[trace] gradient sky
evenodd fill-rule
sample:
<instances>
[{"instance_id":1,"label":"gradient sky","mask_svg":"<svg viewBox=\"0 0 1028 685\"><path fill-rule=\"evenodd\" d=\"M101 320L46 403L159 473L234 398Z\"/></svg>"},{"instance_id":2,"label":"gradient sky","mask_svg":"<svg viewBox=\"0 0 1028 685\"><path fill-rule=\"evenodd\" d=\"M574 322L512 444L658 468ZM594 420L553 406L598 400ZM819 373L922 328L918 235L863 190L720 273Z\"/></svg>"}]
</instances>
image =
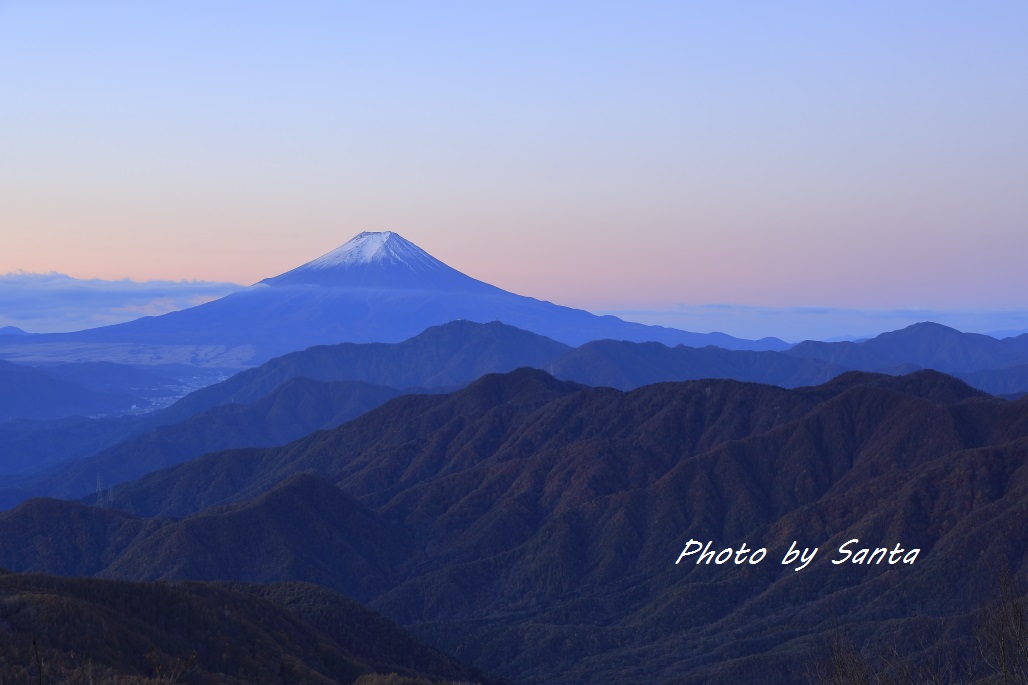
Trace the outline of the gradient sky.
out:
<instances>
[{"instance_id":1,"label":"gradient sky","mask_svg":"<svg viewBox=\"0 0 1028 685\"><path fill-rule=\"evenodd\" d=\"M59 272L82 278L252 283L306 262L364 230L395 230L457 269L515 292L596 310L652 309L712 304L780 307L917 308L984 310L1028 309L1028 3L1018 2L446 2L142 2L0 1L0 272Z\"/></svg>"}]
</instances>

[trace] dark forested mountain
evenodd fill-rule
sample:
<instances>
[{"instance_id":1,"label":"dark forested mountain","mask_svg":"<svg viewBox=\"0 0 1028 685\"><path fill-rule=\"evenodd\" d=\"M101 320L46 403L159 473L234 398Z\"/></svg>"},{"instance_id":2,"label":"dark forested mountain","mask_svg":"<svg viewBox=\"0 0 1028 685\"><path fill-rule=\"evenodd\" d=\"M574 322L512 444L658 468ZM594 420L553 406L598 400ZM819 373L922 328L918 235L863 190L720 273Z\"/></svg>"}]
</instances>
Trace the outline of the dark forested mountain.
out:
<instances>
[{"instance_id":1,"label":"dark forested mountain","mask_svg":"<svg viewBox=\"0 0 1028 685\"><path fill-rule=\"evenodd\" d=\"M213 453L118 488L110 504L130 513L34 500L0 517L0 532L22 552L0 558L6 568L80 569L128 578L191 577L285 580L295 574L355 593L429 642L477 665L525 683L807 682L807 666L825 653L825 636L841 630L864 645L889 644L910 660L941 651L961 660L974 649L973 627L994 595L1002 569L1023 579L1028 557L1028 400L1010 402L986 396L955 379L929 370L901 377L850 372L820 386L791 390L719 379L656 384L628 392L563 383L539 371L525 369L488 376L449 396L402 396L344 425L277 448ZM58 548L68 539L92 540L88 559L48 552L51 566L36 566L31 520L56 520L32 511L74 506L60 518L71 523L48 534ZM721 549L768 549L761 564L675 562L689 539ZM849 549L919 549L911 563L856 564L840 550L850 539ZM792 543L819 551L807 567L780 563Z\"/></svg>"},{"instance_id":2,"label":"dark forested mountain","mask_svg":"<svg viewBox=\"0 0 1028 685\"><path fill-rule=\"evenodd\" d=\"M256 499L231 506L210 509L135 538L102 572L102 576L147 579L173 578L259 582L297 580L318 583L364 601L378 595L397 582L399 573L416 547L413 538L400 526L389 522L359 504L328 481L312 474L299 474ZM218 554L203 554L200 550L218 550Z\"/></svg>"},{"instance_id":3,"label":"dark forested mountain","mask_svg":"<svg viewBox=\"0 0 1028 685\"><path fill-rule=\"evenodd\" d=\"M23 571L72 576L93 576L142 580L177 579L270 582L289 580L311 581L362 600L374 597L393 585L416 546L410 534L361 505L326 480L308 473L291 477L260 497L235 505L209 509L179 520L143 519L115 510L93 507L76 502L38 498L0 515L4 544L0 549L0 566ZM38 545L42 535L48 544Z\"/></svg>"},{"instance_id":4,"label":"dark forested mountain","mask_svg":"<svg viewBox=\"0 0 1028 685\"><path fill-rule=\"evenodd\" d=\"M50 573L69 576L85 576L97 574L109 565L134 538L164 524L147 525L145 521L120 511L85 506L77 502L41 498L29 500L13 511L0 513L0 528L3 532L3 543L0 547L0 567L20 571Z\"/></svg>"},{"instance_id":5,"label":"dark forested mountain","mask_svg":"<svg viewBox=\"0 0 1028 685\"><path fill-rule=\"evenodd\" d=\"M349 599L316 586L299 583L248 586L206 583L133 583L0 572L0 661L4 684L25 685L46 682L111 684L120 682L246 685L252 683L329 685L347 685L366 673L398 673L435 682L447 680L487 684L498 681L416 641L399 627Z\"/></svg>"},{"instance_id":6,"label":"dark forested mountain","mask_svg":"<svg viewBox=\"0 0 1028 685\"><path fill-rule=\"evenodd\" d=\"M97 345L111 345L109 360L145 363L186 360L202 366L252 366L279 355L317 345L345 342L398 342L414 336L426 328L459 319L483 322L498 320L572 345L608 338L745 349L783 349L788 346L777 338L750 342L719 333L700 334L627 322L612 316L601 316L508 292L455 271L394 232L360 234L337 249L295 269L209 303L155 317L80 332L17 337L2 336L0 355L30 355L42 343L51 343L50 354L66 357L87 348L93 359L104 352Z\"/></svg>"}]
</instances>

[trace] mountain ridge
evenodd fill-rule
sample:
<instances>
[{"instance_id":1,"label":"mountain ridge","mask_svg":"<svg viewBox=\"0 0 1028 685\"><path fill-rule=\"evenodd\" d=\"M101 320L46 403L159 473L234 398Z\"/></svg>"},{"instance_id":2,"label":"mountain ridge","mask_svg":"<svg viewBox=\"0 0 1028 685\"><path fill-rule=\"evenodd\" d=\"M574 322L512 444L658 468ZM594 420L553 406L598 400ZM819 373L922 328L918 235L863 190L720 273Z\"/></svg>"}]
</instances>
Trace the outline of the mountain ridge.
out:
<instances>
[{"instance_id":1,"label":"mountain ridge","mask_svg":"<svg viewBox=\"0 0 1028 685\"><path fill-rule=\"evenodd\" d=\"M282 356L195 392L156 414L115 423L83 419L38 425L11 423L0 426L0 440L6 462L0 469L14 475L0 492L0 506L10 506L31 495L82 496L92 491L99 473L107 486L209 451L230 447L269 446L300 437L300 431L331 427L335 416L339 422L400 393L450 391L490 372L506 372L523 365L543 369L564 380L628 390L656 382L724 378L789 387L816 386L849 371L834 362L772 352L740 351L606 340L587 343L577 348L497 322L481 324L464 320L429 328L402 343L342 344L316 347ZM1027 365L1013 368L953 374L991 393L1014 397L1028 389ZM284 411L282 383L292 383L289 395L297 411ZM322 383L370 383L394 388L375 391L365 386L326 386ZM97 445L92 452L71 450L77 439ZM888 374L903 374L920 367L915 363L887 370ZM981 337L949 332L964 341L977 342ZM301 407L309 407L309 418L296 415ZM213 426L220 426L226 440L212 439L220 436ZM235 403L250 406L244 409L225 406ZM184 452L173 444L192 445ZM118 459L134 467L119 468ZM252 430L252 441L241 433ZM290 431L278 424L288 420ZM84 364L83 371L99 366ZM60 483L66 469L70 476Z\"/></svg>"},{"instance_id":2,"label":"mountain ridge","mask_svg":"<svg viewBox=\"0 0 1028 685\"><path fill-rule=\"evenodd\" d=\"M956 379L928 370L900 378L854 371L819 386L791 389L720 379L657 384L626 392L562 382L537 369L489 375L449 395L400 397L336 429L317 433L281 447L217 452L129 484L111 499L131 516L74 504L77 515L113 532L100 537L129 549L135 538L116 535L122 526L159 525L157 537L177 532L165 558L143 547L121 557L118 575L179 574L192 563L215 564L219 548L235 559L234 544L255 547L246 528L274 513L276 532L265 539L265 580L287 578L297 542L311 569L321 566L318 546L303 542L335 517L329 510L363 512L336 528L374 531L379 524L404 531L397 542L380 532L381 553L402 557L384 591L367 589L371 605L433 644L523 683L607 683L619 677L638 682L804 682L795 665L824 652L819 638L835 626L869 631L915 658L924 649L905 639L927 615L959 632L959 622L992 596L996 566L1009 563L1011 573L1024 575L1028 533L1020 523L1028 509L1028 400L1010 402L983 395ZM687 538L710 540L720 548L745 542L780 555L793 540L823 548L815 563L799 574L772 560L753 568L673 563ZM915 566L832 566L833 548L853 537L870 544L921 549ZM21 520L49 504L38 500L0 516L5 540L34 535ZM357 561L334 566L341 587ZM29 558L6 555L0 565L17 570ZM357 503L320 509L319 500ZM74 528L60 539L80 539ZM221 543L205 540L208 528Z\"/></svg>"},{"instance_id":3,"label":"mountain ridge","mask_svg":"<svg viewBox=\"0 0 1028 685\"><path fill-rule=\"evenodd\" d=\"M399 342L429 327L461 318L481 322L498 320L573 345L604 337L698 345L715 344L728 348L784 349L788 345L778 340L746 341L721 333L694 333L624 321L511 293L470 277L446 265L398 235L363 233L343 246L301 266L214 301L159 316L73 333L2 337L0 354L9 356L49 350L55 360L77 354L81 345L89 348L93 360L109 344L120 360L150 364L187 359L199 366L252 366L282 354L318 345L345 342ZM347 255L363 255L367 252L391 257L347 259Z\"/></svg>"},{"instance_id":4,"label":"mountain ridge","mask_svg":"<svg viewBox=\"0 0 1028 685\"><path fill-rule=\"evenodd\" d=\"M832 362L846 367L875 371L910 363L948 373L985 371L1028 363L1028 334L998 340L988 335L962 332L934 322L922 322L894 331L886 332L865 341L828 343L807 340L786 350L785 354Z\"/></svg>"}]
</instances>

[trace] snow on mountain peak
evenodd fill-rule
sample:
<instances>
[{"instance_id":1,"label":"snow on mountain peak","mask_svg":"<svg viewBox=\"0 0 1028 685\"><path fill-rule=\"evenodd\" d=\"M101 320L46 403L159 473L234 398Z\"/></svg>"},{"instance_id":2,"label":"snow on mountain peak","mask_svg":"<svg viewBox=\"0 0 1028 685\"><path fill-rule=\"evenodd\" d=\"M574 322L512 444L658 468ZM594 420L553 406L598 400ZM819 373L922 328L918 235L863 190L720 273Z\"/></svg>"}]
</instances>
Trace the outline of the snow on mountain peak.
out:
<instances>
[{"instance_id":1,"label":"snow on mountain peak","mask_svg":"<svg viewBox=\"0 0 1028 685\"><path fill-rule=\"evenodd\" d=\"M412 247L417 250L417 248L396 234L390 231L384 232L362 232L338 248L310 262L305 266L315 269L333 268L333 267L368 263L385 260L397 252L410 251L396 248Z\"/></svg>"},{"instance_id":2,"label":"snow on mountain peak","mask_svg":"<svg viewBox=\"0 0 1028 685\"><path fill-rule=\"evenodd\" d=\"M315 285L339 287L426 287L430 282L439 283L438 278L472 280L449 267L395 232L362 232L341 246L297 268L273 278L261 282L270 285Z\"/></svg>"},{"instance_id":3,"label":"snow on mountain peak","mask_svg":"<svg viewBox=\"0 0 1028 685\"><path fill-rule=\"evenodd\" d=\"M443 265L423 250L393 231L384 232L362 232L338 248L304 265L304 269L319 270L378 263L387 263L405 265L414 270L436 270Z\"/></svg>"}]
</instances>

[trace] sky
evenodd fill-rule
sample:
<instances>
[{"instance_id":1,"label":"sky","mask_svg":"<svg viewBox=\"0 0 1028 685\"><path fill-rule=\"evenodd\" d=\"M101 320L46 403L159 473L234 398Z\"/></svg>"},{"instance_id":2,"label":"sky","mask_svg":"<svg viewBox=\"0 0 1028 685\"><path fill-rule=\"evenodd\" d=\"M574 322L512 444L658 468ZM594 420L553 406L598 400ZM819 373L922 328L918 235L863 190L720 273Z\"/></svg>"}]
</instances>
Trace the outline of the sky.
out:
<instances>
[{"instance_id":1,"label":"sky","mask_svg":"<svg viewBox=\"0 0 1028 685\"><path fill-rule=\"evenodd\" d=\"M216 296L227 282L247 285L310 260L366 230L395 230L456 269L514 292L573 306L702 330L796 338L821 325L822 336L871 333L898 312L960 316L988 329L1028 329L1028 126L1028 3L1020 2L517 2L149 2L0 0L0 275L0 309L9 283L33 274L60 274L94 283L192 283L176 303ZM0 310L0 325L25 321Z\"/></svg>"}]
</instances>

